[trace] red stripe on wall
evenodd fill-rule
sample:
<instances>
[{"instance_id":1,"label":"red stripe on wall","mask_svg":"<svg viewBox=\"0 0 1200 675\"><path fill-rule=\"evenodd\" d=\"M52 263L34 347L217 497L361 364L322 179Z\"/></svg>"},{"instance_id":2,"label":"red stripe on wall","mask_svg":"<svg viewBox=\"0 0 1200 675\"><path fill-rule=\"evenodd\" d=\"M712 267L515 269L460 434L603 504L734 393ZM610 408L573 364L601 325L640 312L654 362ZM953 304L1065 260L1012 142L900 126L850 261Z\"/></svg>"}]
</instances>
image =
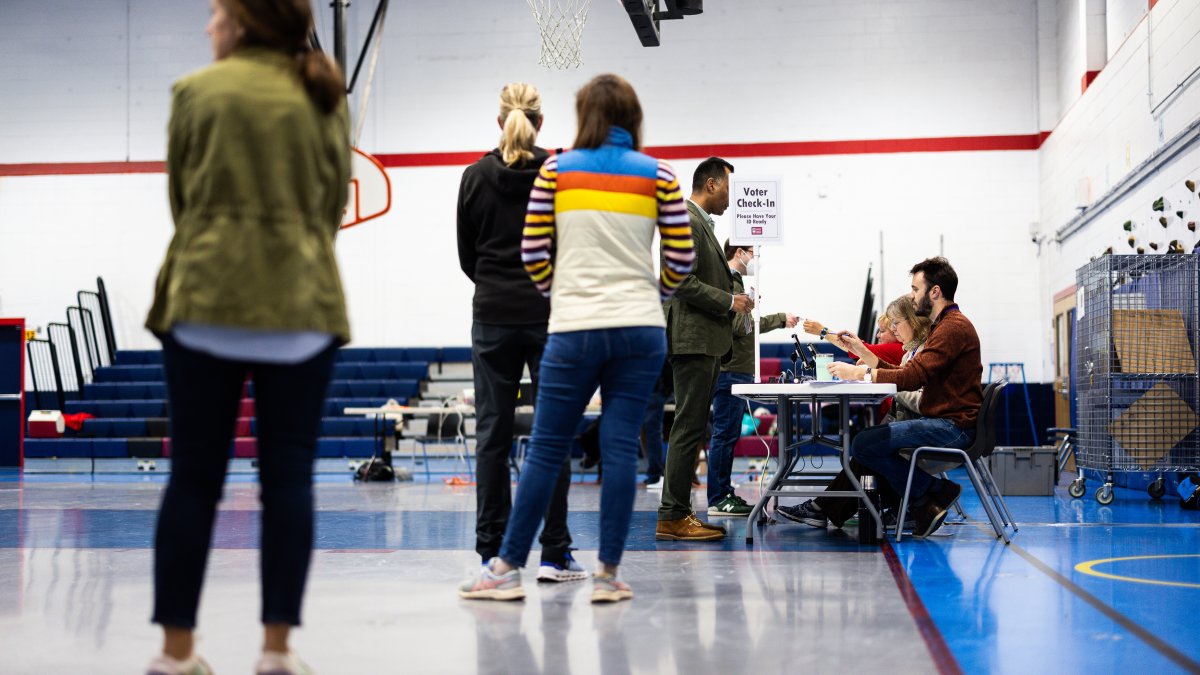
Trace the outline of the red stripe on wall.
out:
<instances>
[{"instance_id":1,"label":"red stripe on wall","mask_svg":"<svg viewBox=\"0 0 1200 675\"><path fill-rule=\"evenodd\" d=\"M825 156L832 155L963 152L977 151L1024 151L1037 150L1052 132L1044 131L1036 134L884 139L659 146L645 148L648 155L661 159L699 159L714 155L728 158L747 157ZM0 164L0 177L11 176L118 174L160 173L165 171L165 163L161 161L149 162L111 162ZM386 154L374 155L385 168L403 168L429 166L463 166L474 162L487 153L483 150L462 152Z\"/></svg>"},{"instance_id":2,"label":"red stripe on wall","mask_svg":"<svg viewBox=\"0 0 1200 675\"><path fill-rule=\"evenodd\" d=\"M646 153L661 159L680 159L703 158L708 156L735 157L804 156L982 151L1035 150L1040 146L1039 134L1022 135L889 139L732 144L646 147Z\"/></svg>"},{"instance_id":3,"label":"red stripe on wall","mask_svg":"<svg viewBox=\"0 0 1200 675\"><path fill-rule=\"evenodd\" d=\"M147 161L145 162L100 162L52 163L0 164L0 176L76 175L115 174L140 174L165 172L165 161Z\"/></svg>"},{"instance_id":4,"label":"red stripe on wall","mask_svg":"<svg viewBox=\"0 0 1200 675\"><path fill-rule=\"evenodd\" d=\"M1081 94L1085 92L1101 71L1099 70L1090 70L1085 72L1081 79Z\"/></svg>"},{"instance_id":5,"label":"red stripe on wall","mask_svg":"<svg viewBox=\"0 0 1200 675\"><path fill-rule=\"evenodd\" d=\"M428 166L442 166L467 165L473 163L485 155L489 151L479 151L440 153L381 154L374 155L385 168L392 168Z\"/></svg>"}]
</instances>

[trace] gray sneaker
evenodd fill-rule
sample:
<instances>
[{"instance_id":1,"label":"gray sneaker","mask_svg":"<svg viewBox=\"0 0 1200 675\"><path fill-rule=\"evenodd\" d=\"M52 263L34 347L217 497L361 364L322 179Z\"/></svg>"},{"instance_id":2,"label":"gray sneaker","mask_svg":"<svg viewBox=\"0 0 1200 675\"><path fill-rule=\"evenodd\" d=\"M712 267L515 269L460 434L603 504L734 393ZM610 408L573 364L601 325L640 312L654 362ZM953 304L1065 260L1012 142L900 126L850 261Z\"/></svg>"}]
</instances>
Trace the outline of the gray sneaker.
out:
<instances>
[{"instance_id":1,"label":"gray sneaker","mask_svg":"<svg viewBox=\"0 0 1200 675\"><path fill-rule=\"evenodd\" d=\"M152 659L147 669L147 675L212 675L212 669L202 658L195 656L185 661L180 661L163 654Z\"/></svg>"},{"instance_id":2,"label":"gray sneaker","mask_svg":"<svg viewBox=\"0 0 1200 675\"><path fill-rule=\"evenodd\" d=\"M808 525L818 528L825 528L829 526L829 521L826 515L821 511L815 508L815 504L813 500L809 500L795 506L782 506L777 508L775 513L791 521Z\"/></svg>"},{"instance_id":3,"label":"gray sneaker","mask_svg":"<svg viewBox=\"0 0 1200 675\"><path fill-rule=\"evenodd\" d=\"M314 671L306 664L298 658L294 652L283 653L277 652L265 652L260 655L255 671L256 675L315 675Z\"/></svg>"},{"instance_id":4,"label":"gray sneaker","mask_svg":"<svg viewBox=\"0 0 1200 675\"><path fill-rule=\"evenodd\" d=\"M458 590L460 597L468 599L511 600L522 600L525 596L519 569L513 569L502 575L495 575L491 569L497 558L493 558L488 564L482 566L477 574L460 584Z\"/></svg>"},{"instance_id":5,"label":"gray sneaker","mask_svg":"<svg viewBox=\"0 0 1200 675\"><path fill-rule=\"evenodd\" d=\"M633 593L629 585L612 576L596 574L593 578L593 591L591 599L592 603L615 602L633 598Z\"/></svg>"}]
</instances>

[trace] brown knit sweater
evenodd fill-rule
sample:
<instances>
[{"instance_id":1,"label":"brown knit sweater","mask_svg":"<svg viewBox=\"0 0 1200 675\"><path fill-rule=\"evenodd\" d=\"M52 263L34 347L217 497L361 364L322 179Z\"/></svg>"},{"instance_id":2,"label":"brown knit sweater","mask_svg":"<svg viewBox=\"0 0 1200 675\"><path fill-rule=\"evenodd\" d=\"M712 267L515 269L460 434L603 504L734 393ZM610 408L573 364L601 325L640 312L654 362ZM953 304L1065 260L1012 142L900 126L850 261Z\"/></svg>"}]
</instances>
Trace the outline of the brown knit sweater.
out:
<instances>
[{"instance_id":1,"label":"brown knit sweater","mask_svg":"<svg viewBox=\"0 0 1200 675\"><path fill-rule=\"evenodd\" d=\"M982 369L979 338L972 323L962 314L956 303L945 308L935 321L923 348L906 365L898 367L881 361L873 381L883 383L893 383L901 391L914 391L923 388L920 404L920 414L925 417L947 418L961 429L973 429L981 404L982 394L981 383Z\"/></svg>"}]
</instances>

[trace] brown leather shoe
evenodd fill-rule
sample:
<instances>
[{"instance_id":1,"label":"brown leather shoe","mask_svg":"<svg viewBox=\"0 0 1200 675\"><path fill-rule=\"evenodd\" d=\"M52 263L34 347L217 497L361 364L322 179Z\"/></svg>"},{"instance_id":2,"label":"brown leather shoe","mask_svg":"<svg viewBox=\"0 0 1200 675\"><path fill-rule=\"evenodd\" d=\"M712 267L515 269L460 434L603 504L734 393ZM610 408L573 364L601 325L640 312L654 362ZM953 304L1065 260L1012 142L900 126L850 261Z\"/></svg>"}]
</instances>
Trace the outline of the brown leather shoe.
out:
<instances>
[{"instance_id":1,"label":"brown leather shoe","mask_svg":"<svg viewBox=\"0 0 1200 675\"><path fill-rule=\"evenodd\" d=\"M925 538L931 536L944 522L953 504L957 501L961 494L961 486L949 480L945 480L938 491L929 493L927 502L922 506L915 509L916 526L913 532L915 538Z\"/></svg>"},{"instance_id":2,"label":"brown leather shoe","mask_svg":"<svg viewBox=\"0 0 1200 675\"><path fill-rule=\"evenodd\" d=\"M687 517L671 520L658 520L656 534L656 540L672 541L676 540L687 541L713 541L723 539L726 534L722 531L708 528L694 515L690 513Z\"/></svg>"},{"instance_id":3,"label":"brown leather shoe","mask_svg":"<svg viewBox=\"0 0 1200 675\"><path fill-rule=\"evenodd\" d=\"M721 525L701 520L696 516L695 512L691 512L691 517L695 518L700 525L703 528L720 532L723 535L727 533L727 529Z\"/></svg>"}]
</instances>

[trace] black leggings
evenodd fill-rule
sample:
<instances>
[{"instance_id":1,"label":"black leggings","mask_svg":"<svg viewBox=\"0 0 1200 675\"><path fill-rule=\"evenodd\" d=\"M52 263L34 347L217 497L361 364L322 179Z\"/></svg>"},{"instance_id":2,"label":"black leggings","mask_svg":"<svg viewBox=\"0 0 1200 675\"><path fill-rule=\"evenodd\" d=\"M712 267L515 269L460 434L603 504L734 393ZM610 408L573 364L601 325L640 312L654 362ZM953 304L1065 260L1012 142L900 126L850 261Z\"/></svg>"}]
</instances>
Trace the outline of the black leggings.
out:
<instances>
[{"instance_id":1,"label":"black leggings","mask_svg":"<svg viewBox=\"0 0 1200 675\"><path fill-rule=\"evenodd\" d=\"M262 505L260 559L263 623L299 625L303 593L314 539L312 476L321 415L336 353L335 344L306 362L284 365L230 361L188 349L166 334L161 338L170 410L172 472L160 509L155 542L155 603L152 621L169 627L194 629L216 511L221 495L245 377L252 372L255 385L260 495Z\"/></svg>"}]
</instances>

